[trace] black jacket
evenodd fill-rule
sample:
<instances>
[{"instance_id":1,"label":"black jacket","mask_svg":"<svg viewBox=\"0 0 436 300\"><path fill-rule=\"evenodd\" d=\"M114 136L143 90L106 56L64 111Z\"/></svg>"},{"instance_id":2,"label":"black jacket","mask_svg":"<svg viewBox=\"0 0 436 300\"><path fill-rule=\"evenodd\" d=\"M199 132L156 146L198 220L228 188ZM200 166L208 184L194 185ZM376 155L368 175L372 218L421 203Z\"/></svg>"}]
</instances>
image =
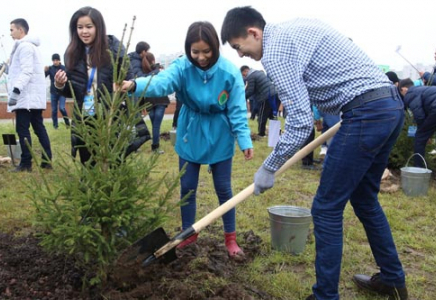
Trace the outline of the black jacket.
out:
<instances>
[{"instance_id":1,"label":"black jacket","mask_svg":"<svg viewBox=\"0 0 436 300\"><path fill-rule=\"evenodd\" d=\"M141 77L145 77L146 75L147 74L143 72L142 67L142 59L139 54L135 52L132 52L128 54L130 61L130 68L134 78Z\"/></svg>"},{"instance_id":2,"label":"black jacket","mask_svg":"<svg viewBox=\"0 0 436 300\"><path fill-rule=\"evenodd\" d=\"M84 98L86 94L88 80L88 76L86 58L86 53L83 53L82 58L76 66L72 69L67 69L66 72L69 80L72 84L77 103L80 109L82 108ZM102 67L97 70L97 90L99 94L104 91L103 87L104 85L111 94L113 90L113 68L111 62L107 65ZM109 48L113 55L114 59L116 58L120 42L117 38L111 35L108 35L108 40ZM72 94L70 88L68 81L63 90L58 91L66 97L72 98ZM118 55L119 59L118 64L121 65L121 62L125 54L125 50L124 46L121 46L120 54ZM128 80L132 78L131 70L130 68L125 80ZM67 57L63 58L67 66Z\"/></svg>"},{"instance_id":3,"label":"black jacket","mask_svg":"<svg viewBox=\"0 0 436 300\"><path fill-rule=\"evenodd\" d=\"M268 99L269 96L273 96L277 94L276 89L274 85L264 72L250 69L249 73L247 74L246 81L248 85L245 91L246 99L248 99L254 96L257 102L261 103Z\"/></svg>"},{"instance_id":4,"label":"black jacket","mask_svg":"<svg viewBox=\"0 0 436 300\"><path fill-rule=\"evenodd\" d=\"M436 113L436 86L422 86L414 87L414 86L409 88L406 94L403 99L405 106L405 108L409 108L412 112L415 120L418 126L424 123L425 120L430 114L435 115Z\"/></svg>"},{"instance_id":5,"label":"black jacket","mask_svg":"<svg viewBox=\"0 0 436 300\"><path fill-rule=\"evenodd\" d=\"M50 88L50 93L53 94L57 94L58 92L54 85L54 77L58 70L60 70L60 69L65 71L65 65L64 67L61 63L59 66L51 65L48 70L48 71L45 72L45 77L49 76L50 78L51 83Z\"/></svg>"}]
</instances>

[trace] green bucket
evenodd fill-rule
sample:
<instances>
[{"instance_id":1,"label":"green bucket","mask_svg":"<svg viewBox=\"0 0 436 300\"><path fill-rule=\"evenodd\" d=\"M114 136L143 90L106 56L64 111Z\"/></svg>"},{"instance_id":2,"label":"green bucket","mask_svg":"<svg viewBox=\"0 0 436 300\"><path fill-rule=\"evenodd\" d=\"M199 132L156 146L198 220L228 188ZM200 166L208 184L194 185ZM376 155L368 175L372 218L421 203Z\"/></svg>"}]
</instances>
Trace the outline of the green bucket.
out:
<instances>
[{"instance_id":1,"label":"green bucket","mask_svg":"<svg viewBox=\"0 0 436 300\"><path fill-rule=\"evenodd\" d=\"M401 186L403 191L405 195L412 197L424 196L427 195L431 178L432 171L428 169L425 159L418 153L414 153L408 160L405 167L401 168ZM419 155L424 162L426 168L412 167L408 166L410 159L415 155Z\"/></svg>"},{"instance_id":2,"label":"green bucket","mask_svg":"<svg viewBox=\"0 0 436 300\"><path fill-rule=\"evenodd\" d=\"M310 226L312 219L311 213L309 209L295 206L274 206L269 208L268 208L271 230L271 240L272 248L279 251L288 252L296 255L301 253L304 251Z\"/></svg>"}]
</instances>

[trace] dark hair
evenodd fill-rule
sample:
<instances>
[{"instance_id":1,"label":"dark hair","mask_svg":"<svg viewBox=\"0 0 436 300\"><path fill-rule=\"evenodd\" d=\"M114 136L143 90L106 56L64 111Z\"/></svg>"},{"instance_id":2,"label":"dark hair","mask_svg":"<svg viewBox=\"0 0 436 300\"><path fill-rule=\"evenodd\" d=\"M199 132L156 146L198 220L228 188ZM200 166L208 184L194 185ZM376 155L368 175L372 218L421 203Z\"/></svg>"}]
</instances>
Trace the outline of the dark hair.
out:
<instances>
[{"instance_id":1,"label":"dark hair","mask_svg":"<svg viewBox=\"0 0 436 300\"><path fill-rule=\"evenodd\" d=\"M263 32L266 23L262 15L258 11L249 6L244 7L240 7L234 8L228 11L223 22L221 30L221 40L224 46L230 39L237 38L246 38L248 34L247 32L247 28L252 27L260 28Z\"/></svg>"},{"instance_id":2,"label":"dark hair","mask_svg":"<svg viewBox=\"0 0 436 300\"><path fill-rule=\"evenodd\" d=\"M248 69L251 69L246 65L244 65L240 67L240 71L242 72Z\"/></svg>"},{"instance_id":3,"label":"dark hair","mask_svg":"<svg viewBox=\"0 0 436 300\"><path fill-rule=\"evenodd\" d=\"M22 18L18 18L10 22L10 24L14 24L17 28L19 28L23 29L24 32L27 36L27 34L29 30L29 26L26 20Z\"/></svg>"},{"instance_id":4,"label":"dark hair","mask_svg":"<svg viewBox=\"0 0 436 300\"><path fill-rule=\"evenodd\" d=\"M106 35L106 26L102 14L97 9L90 7L83 7L74 13L70 21L69 27L70 35L70 42L67 48L65 61L67 68L71 69L75 67L78 62L82 59L85 52L85 44L80 39L77 32L77 25L79 18L86 16L90 17L96 29L96 35L93 43L88 52L90 60L92 66L98 68L111 62L110 59L110 55L108 52L108 39Z\"/></svg>"},{"instance_id":5,"label":"dark hair","mask_svg":"<svg viewBox=\"0 0 436 300\"><path fill-rule=\"evenodd\" d=\"M150 52L146 52L145 57L145 59L143 59L143 63L142 65L143 71L147 74L151 72L155 69L155 56Z\"/></svg>"},{"instance_id":6,"label":"dark hair","mask_svg":"<svg viewBox=\"0 0 436 300\"><path fill-rule=\"evenodd\" d=\"M414 85L413 81L409 78L404 79L399 81L398 89L401 91L401 89L405 87L406 88L410 88L408 87L414 86Z\"/></svg>"},{"instance_id":7,"label":"dark hair","mask_svg":"<svg viewBox=\"0 0 436 300\"><path fill-rule=\"evenodd\" d=\"M142 53L144 51L149 51L150 47L150 45L146 42L142 41L137 43L135 52L138 54Z\"/></svg>"},{"instance_id":8,"label":"dark hair","mask_svg":"<svg viewBox=\"0 0 436 300\"><path fill-rule=\"evenodd\" d=\"M386 75L389 79L390 81L394 83L394 84L399 82L399 79L396 73L392 71L388 71L386 74Z\"/></svg>"},{"instance_id":9,"label":"dark hair","mask_svg":"<svg viewBox=\"0 0 436 300\"><path fill-rule=\"evenodd\" d=\"M60 62L60 55L57 53L56 53L52 55L52 61L55 60L59 60Z\"/></svg>"},{"instance_id":10,"label":"dark hair","mask_svg":"<svg viewBox=\"0 0 436 300\"><path fill-rule=\"evenodd\" d=\"M191 53L191 48L192 44L201 41L203 41L209 45L212 51L212 55L209 66L206 68L209 68L214 65L217 61L220 55L219 50L220 44L218 35L212 24L208 22L204 21L200 21L192 24L189 26L185 42L185 52L187 56L191 63L200 68L199 64L192 58Z\"/></svg>"}]
</instances>

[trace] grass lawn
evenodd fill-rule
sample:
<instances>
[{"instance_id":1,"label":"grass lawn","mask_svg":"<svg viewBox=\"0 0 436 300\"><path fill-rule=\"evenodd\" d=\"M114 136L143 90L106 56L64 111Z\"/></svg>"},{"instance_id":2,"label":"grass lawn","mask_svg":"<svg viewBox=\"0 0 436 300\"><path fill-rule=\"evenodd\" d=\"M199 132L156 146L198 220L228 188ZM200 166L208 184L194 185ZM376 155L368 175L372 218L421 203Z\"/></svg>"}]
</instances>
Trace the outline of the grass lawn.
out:
<instances>
[{"instance_id":1,"label":"grass lawn","mask_svg":"<svg viewBox=\"0 0 436 300\"><path fill-rule=\"evenodd\" d=\"M276 179L275 187L258 197L251 196L237 206L237 231L242 232L253 230L263 241L261 254L251 263L240 268L238 275L247 283L272 295L277 299L302 299L311 293L311 287L315 279L314 263L315 253L314 237L310 235L304 252L298 256L271 250L270 225L267 208L276 205L292 205L306 208L310 207L319 182L320 171L302 170L298 162L289 170ZM435 182L433 178L428 196L413 198L405 196L401 190L390 194L380 194L380 201L389 220L399 253L407 275L407 283L411 299L434 299L436 295L436 238L434 232L436 225L436 203ZM33 208L28 197L28 186L32 177L38 178L39 174L35 166L33 173L10 173L11 165L0 165L0 232L11 232L17 235L23 235L32 232L32 216ZM373 258L362 226L353 212L351 206L347 205L344 215L344 245L340 289L341 299L386 299L358 291L350 280L355 273L373 274L378 270ZM246 162L238 147L234 158L232 183L234 195L252 183L253 175L272 149L267 147L267 139L254 140L255 158ZM56 165L61 156L68 157L70 150L70 131L61 125L57 131L47 121L46 125L52 144L54 171L45 171L50 181L63 180L57 176ZM214 190L211 176L207 171L207 166L202 166L199 187L197 194L197 217L202 217L217 207L218 203ZM159 157L159 166L155 171L157 176L167 172L174 174L178 172L178 158L169 140L161 140L162 149L166 152ZM172 237L180 223L180 215L178 209L164 227ZM0 133L14 133L14 128L12 122L0 124ZM151 156L151 144L149 140L140 150L138 155ZM164 120L160 133L167 133L171 128L171 120ZM36 136L33 136L34 149L39 153L40 149ZM252 132L257 133L255 121L249 120ZM7 156L6 146L1 146L0 156ZM207 227L201 235L209 235ZM213 225L221 225L220 219ZM147 120L147 124L150 130L152 125Z\"/></svg>"}]
</instances>

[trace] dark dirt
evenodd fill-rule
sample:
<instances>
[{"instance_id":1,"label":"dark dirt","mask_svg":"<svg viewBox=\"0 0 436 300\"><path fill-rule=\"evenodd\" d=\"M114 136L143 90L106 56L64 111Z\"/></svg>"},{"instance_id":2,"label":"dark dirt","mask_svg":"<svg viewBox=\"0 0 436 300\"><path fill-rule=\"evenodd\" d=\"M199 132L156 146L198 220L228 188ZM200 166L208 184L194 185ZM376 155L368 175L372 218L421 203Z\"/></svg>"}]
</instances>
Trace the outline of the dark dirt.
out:
<instances>
[{"instance_id":1,"label":"dark dirt","mask_svg":"<svg viewBox=\"0 0 436 300\"><path fill-rule=\"evenodd\" d=\"M238 276L238 270L254 258L260 252L261 239L251 231L239 234L240 245L246 254L244 259L238 261L229 259L223 240L210 234L210 229L218 233L219 229L215 228L208 228L208 233L200 234L196 244L190 245L176 252L179 258L169 264L156 263L144 268L137 264L124 269L120 266L111 274L109 281L105 288L99 291L95 289L82 292L81 287L81 278L83 273L74 266L74 261L61 256L46 253L38 244L38 240L32 236L15 238L8 234L0 233L0 299L40 299L44 300L61 299L75 300L102 299L148 299L152 300L169 299L211 299L215 300L234 299L242 300L261 299L273 299L267 293L257 290Z\"/></svg>"}]
</instances>

